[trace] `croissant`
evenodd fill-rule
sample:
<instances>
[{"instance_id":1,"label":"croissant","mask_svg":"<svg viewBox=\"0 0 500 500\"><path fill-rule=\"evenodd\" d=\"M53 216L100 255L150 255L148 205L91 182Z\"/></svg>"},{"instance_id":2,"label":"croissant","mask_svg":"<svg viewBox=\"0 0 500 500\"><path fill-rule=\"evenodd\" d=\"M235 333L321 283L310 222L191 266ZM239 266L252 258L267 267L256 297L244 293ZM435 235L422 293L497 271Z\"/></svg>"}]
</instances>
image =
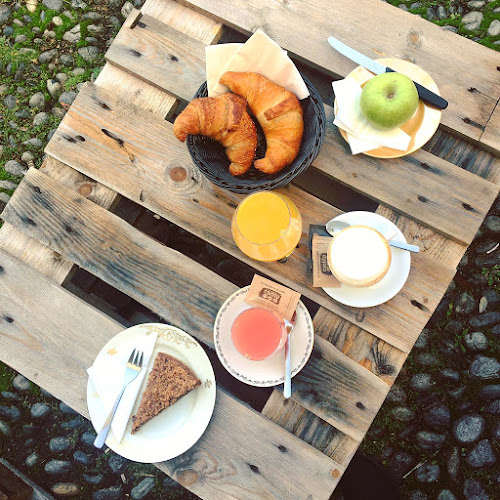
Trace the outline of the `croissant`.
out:
<instances>
[{"instance_id":1,"label":"croissant","mask_svg":"<svg viewBox=\"0 0 500 500\"><path fill-rule=\"evenodd\" d=\"M246 72L225 72L220 79L220 83L229 87L232 92L245 98L263 130L267 145L265 158L255 161L255 167L265 173L274 174L292 162L297 156L300 148L303 132L303 111L299 101L293 93L267 79L258 73Z\"/></svg>"},{"instance_id":2,"label":"croissant","mask_svg":"<svg viewBox=\"0 0 500 500\"><path fill-rule=\"evenodd\" d=\"M255 126L246 109L246 101L241 97L228 93L216 97L198 98L191 101L175 120L173 128L174 134L180 141L184 142L189 134L200 134L211 138L221 143L225 148L226 155L230 161L229 172L235 176L243 174L249 169L253 161L257 144L257 134Z\"/></svg>"}]
</instances>

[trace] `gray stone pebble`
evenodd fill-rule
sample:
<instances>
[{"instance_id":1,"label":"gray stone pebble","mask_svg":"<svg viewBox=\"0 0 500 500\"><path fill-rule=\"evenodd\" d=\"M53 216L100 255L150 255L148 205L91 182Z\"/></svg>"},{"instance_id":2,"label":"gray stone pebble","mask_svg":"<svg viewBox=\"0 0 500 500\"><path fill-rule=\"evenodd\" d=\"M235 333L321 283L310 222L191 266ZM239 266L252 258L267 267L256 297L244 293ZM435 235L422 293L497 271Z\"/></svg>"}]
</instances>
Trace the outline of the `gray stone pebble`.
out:
<instances>
[{"instance_id":1,"label":"gray stone pebble","mask_svg":"<svg viewBox=\"0 0 500 500\"><path fill-rule=\"evenodd\" d=\"M45 464L44 469L47 474L54 475L60 475L68 473L72 470L72 465L69 461L59 460L51 460Z\"/></svg>"},{"instance_id":2,"label":"gray stone pebble","mask_svg":"<svg viewBox=\"0 0 500 500\"><path fill-rule=\"evenodd\" d=\"M492 267L496 265L500 264L500 252L495 252L497 253L493 253L484 255L480 255L476 257L475 262L476 267L481 268L481 269L485 267L488 268Z\"/></svg>"},{"instance_id":3,"label":"gray stone pebble","mask_svg":"<svg viewBox=\"0 0 500 500\"><path fill-rule=\"evenodd\" d=\"M45 64L50 62L57 55L57 51L56 49L53 49L42 52L39 57L38 60L41 64Z\"/></svg>"},{"instance_id":4,"label":"gray stone pebble","mask_svg":"<svg viewBox=\"0 0 500 500\"><path fill-rule=\"evenodd\" d=\"M51 491L59 498L69 498L74 497L80 493L80 489L78 485L74 483L66 483L60 482L55 484L51 487Z\"/></svg>"},{"instance_id":5,"label":"gray stone pebble","mask_svg":"<svg viewBox=\"0 0 500 500\"><path fill-rule=\"evenodd\" d=\"M482 487L479 481L471 479L465 479L463 489L463 493L466 500L490 500L487 494Z\"/></svg>"},{"instance_id":6,"label":"gray stone pebble","mask_svg":"<svg viewBox=\"0 0 500 500\"><path fill-rule=\"evenodd\" d=\"M122 486L114 486L109 488L99 490L93 493L92 500L121 500L123 493Z\"/></svg>"},{"instance_id":7,"label":"gray stone pebble","mask_svg":"<svg viewBox=\"0 0 500 500\"><path fill-rule=\"evenodd\" d=\"M424 422L429 426L435 428L443 428L447 427L450 422L451 416L450 410L447 406L443 404L439 404L424 413Z\"/></svg>"},{"instance_id":8,"label":"gray stone pebble","mask_svg":"<svg viewBox=\"0 0 500 500\"><path fill-rule=\"evenodd\" d=\"M492 326L500 323L500 311L492 311L490 312L486 312L472 318L469 322L470 326L474 328L480 328Z\"/></svg>"},{"instance_id":9,"label":"gray stone pebble","mask_svg":"<svg viewBox=\"0 0 500 500\"><path fill-rule=\"evenodd\" d=\"M500 324L498 324L493 327L491 331L492 334L495 335L499 336L500 334Z\"/></svg>"},{"instance_id":10,"label":"gray stone pebble","mask_svg":"<svg viewBox=\"0 0 500 500\"><path fill-rule=\"evenodd\" d=\"M59 436L60 437L55 437L50 440L49 443L49 450L55 453L60 453L65 451L69 449L71 445L70 441L65 437Z\"/></svg>"},{"instance_id":11,"label":"gray stone pebble","mask_svg":"<svg viewBox=\"0 0 500 500\"><path fill-rule=\"evenodd\" d=\"M128 465L128 460L123 457L119 455L113 454L108 460L108 464L111 470L114 474L121 474L124 472Z\"/></svg>"},{"instance_id":12,"label":"gray stone pebble","mask_svg":"<svg viewBox=\"0 0 500 500\"><path fill-rule=\"evenodd\" d=\"M49 114L45 112L40 112L35 115L35 116L33 120L33 126L36 127L45 124L48 120L49 122Z\"/></svg>"},{"instance_id":13,"label":"gray stone pebble","mask_svg":"<svg viewBox=\"0 0 500 500\"><path fill-rule=\"evenodd\" d=\"M482 439L484 440L479 441L475 447L469 452L466 458L467 463L472 467L475 468L487 467L492 465L496 462L496 458L490 443L487 439Z\"/></svg>"},{"instance_id":14,"label":"gray stone pebble","mask_svg":"<svg viewBox=\"0 0 500 500\"><path fill-rule=\"evenodd\" d=\"M478 439L484 431L485 427L485 421L483 417L477 414L465 415L456 420L453 427L453 432L457 441L462 444L468 444L472 443Z\"/></svg>"},{"instance_id":15,"label":"gray stone pebble","mask_svg":"<svg viewBox=\"0 0 500 500\"><path fill-rule=\"evenodd\" d=\"M41 92L36 92L29 100L29 106L32 108L43 108L45 105L45 97L43 93Z\"/></svg>"},{"instance_id":16,"label":"gray stone pebble","mask_svg":"<svg viewBox=\"0 0 500 500\"><path fill-rule=\"evenodd\" d=\"M40 459L40 457L37 452L32 452L25 460L25 465L30 468L34 467L39 461Z\"/></svg>"},{"instance_id":17,"label":"gray stone pebble","mask_svg":"<svg viewBox=\"0 0 500 500\"><path fill-rule=\"evenodd\" d=\"M80 419L76 418L66 422L62 422L60 426L62 430L73 430L78 428L82 426L82 422Z\"/></svg>"},{"instance_id":18,"label":"gray stone pebble","mask_svg":"<svg viewBox=\"0 0 500 500\"><path fill-rule=\"evenodd\" d=\"M66 110L60 107L54 106L51 111L53 115L57 117L58 118L62 118L65 116L66 112Z\"/></svg>"},{"instance_id":19,"label":"gray stone pebble","mask_svg":"<svg viewBox=\"0 0 500 500\"><path fill-rule=\"evenodd\" d=\"M469 367L469 371L472 376L479 379L486 380L494 379L499 378L500 374L500 363L494 358L487 357L482 355L477 355L474 360Z\"/></svg>"},{"instance_id":20,"label":"gray stone pebble","mask_svg":"<svg viewBox=\"0 0 500 500\"><path fill-rule=\"evenodd\" d=\"M420 373L416 373L411 379L409 383L411 388L417 391L424 391L429 389L435 384L430 374Z\"/></svg>"},{"instance_id":21,"label":"gray stone pebble","mask_svg":"<svg viewBox=\"0 0 500 500\"><path fill-rule=\"evenodd\" d=\"M438 495L436 500L457 500L454 494L449 490L442 490Z\"/></svg>"},{"instance_id":22,"label":"gray stone pebble","mask_svg":"<svg viewBox=\"0 0 500 500\"><path fill-rule=\"evenodd\" d=\"M438 365L439 365L439 360L433 355L429 353L420 353L416 358L416 362L421 365L430 367L434 367Z\"/></svg>"},{"instance_id":23,"label":"gray stone pebble","mask_svg":"<svg viewBox=\"0 0 500 500\"><path fill-rule=\"evenodd\" d=\"M406 391L396 384L394 384L390 390L387 396L386 400L393 403L403 403L407 400L407 395Z\"/></svg>"},{"instance_id":24,"label":"gray stone pebble","mask_svg":"<svg viewBox=\"0 0 500 500\"><path fill-rule=\"evenodd\" d=\"M482 13L477 11L471 11L466 14L462 19L462 23L465 29L470 31L477 30L480 26L484 17Z\"/></svg>"},{"instance_id":25,"label":"gray stone pebble","mask_svg":"<svg viewBox=\"0 0 500 500\"><path fill-rule=\"evenodd\" d=\"M81 28L80 24L77 24L69 30L65 32L63 36L63 40L76 44L80 40L81 36ZM70 64L65 63L62 58L62 55L61 57L61 63L62 61L64 65L70 66ZM73 62L73 58L71 58L71 63ZM67 53L66 56L68 56Z\"/></svg>"},{"instance_id":26,"label":"gray stone pebble","mask_svg":"<svg viewBox=\"0 0 500 500\"><path fill-rule=\"evenodd\" d=\"M446 19L448 16L448 14L446 10L443 6L438 6L437 11L437 15L438 19Z\"/></svg>"},{"instance_id":27,"label":"gray stone pebble","mask_svg":"<svg viewBox=\"0 0 500 500\"><path fill-rule=\"evenodd\" d=\"M500 421L498 418L495 423L493 425L491 429L491 435L492 439L496 441L500 440Z\"/></svg>"},{"instance_id":28,"label":"gray stone pebble","mask_svg":"<svg viewBox=\"0 0 500 500\"><path fill-rule=\"evenodd\" d=\"M416 470L415 475L418 482L425 483L438 482L440 474L440 469L439 465L435 464L424 464Z\"/></svg>"},{"instance_id":29,"label":"gray stone pebble","mask_svg":"<svg viewBox=\"0 0 500 500\"><path fill-rule=\"evenodd\" d=\"M409 422L413 420L415 416L414 412L409 408L405 406L400 406L395 408L390 412L394 419L395 419L402 422Z\"/></svg>"},{"instance_id":30,"label":"gray stone pebble","mask_svg":"<svg viewBox=\"0 0 500 500\"><path fill-rule=\"evenodd\" d=\"M69 91L71 92L64 92L60 95L59 99L59 103L64 106L68 107L72 104L75 99L77 94L75 92Z\"/></svg>"},{"instance_id":31,"label":"gray stone pebble","mask_svg":"<svg viewBox=\"0 0 500 500\"><path fill-rule=\"evenodd\" d=\"M42 149L44 144L43 143L41 140L41 139L35 137L22 142L23 145L31 147L37 149Z\"/></svg>"},{"instance_id":32,"label":"gray stone pebble","mask_svg":"<svg viewBox=\"0 0 500 500\"><path fill-rule=\"evenodd\" d=\"M408 498L410 499L408 500L428 500L428 497L426 493L420 490L416 490L411 492Z\"/></svg>"},{"instance_id":33,"label":"gray stone pebble","mask_svg":"<svg viewBox=\"0 0 500 500\"><path fill-rule=\"evenodd\" d=\"M481 332L468 332L464 337L464 342L468 350L474 352L478 352L486 350L488 347L488 340L486 336Z\"/></svg>"},{"instance_id":34,"label":"gray stone pebble","mask_svg":"<svg viewBox=\"0 0 500 500\"><path fill-rule=\"evenodd\" d=\"M494 19L490 24L488 28L487 35L490 36L496 36L500 35L500 20L496 19Z\"/></svg>"},{"instance_id":35,"label":"gray stone pebble","mask_svg":"<svg viewBox=\"0 0 500 500\"><path fill-rule=\"evenodd\" d=\"M59 12L63 10L63 0L43 0L43 4L46 8L51 10L55 10Z\"/></svg>"},{"instance_id":36,"label":"gray stone pebble","mask_svg":"<svg viewBox=\"0 0 500 500\"><path fill-rule=\"evenodd\" d=\"M124 3L121 9L121 15L124 17L122 18L127 18L130 13L133 9L134 7L132 3L128 1Z\"/></svg>"},{"instance_id":37,"label":"gray stone pebble","mask_svg":"<svg viewBox=\"0 0 500 500\"><path fill-rule=\"evenodd\" d=\"M483 8L486 3L486 1L484 0L472 0L467 3L470 8L473 9L479 9Z\"/></svg>"},{"instance_id":38,"label":"gray stone pebble","mask_svg":"<svg viewBox=\"0 0 500 500\"><path fill-rule=\"evenodd\" d=\"M7 423L0 420L0 434L2 434L5 436L10 436L12 433L10 426Z\"/></svg>"},{"instance_id":39,"label":"gray stone pebble","mask_svg":"<svg viewBox=\"0 0 500 500\"><path fill-rule=\"evenodd\" d=\"M90 44L98 44L99 42L98 38L97 38L93 36L87 36L86 38L85 36L85 41Z\"/></svg>"},{"instance_id":40,"label":"gray stone pebble","mask_svg":"<svg viewBox=\"0 0 500 500\"><path fill-rule=\"evenodd\" d=\"M76 9L81 9L83 10L87 8L87 3L81 0L72 0L71 2L71 6Z\"/></svg>"},{"instance_id":41,"label":"gray stone pebble","mask_svg":"<svg viewBox=\"0 0 500 500\"><path fill-rule=\"evenodd\" d=\"M16 407L15 406L9 407L1 406L0 404L0 417L10 421L16 421L20 419L21 417L21 411Z\"/></svg>"},{"instance_id":42,"label":"gray stone pebble","mask_svg":"<svg viewBox=\"0 0 500 500\"><path fill-rule=\"evenodd\" d=\"M97 34L102 33L105 31L105 28L103 27L104 26L91 24L87 28L89 33Z\"/></svg>"},{"instance_id":43,"label":"gray stone pebble","mask_svg":"<svg viewBox=\"0 0 500 500\"><path fill-rule=\"evenodd\" d=\"M121 0L107 0L108 7L111 9L116 9L120 8L121 4Z\"/></svg>"},{"instance_id":44,"label":"gray stone pebble","mask_svg":"<svg viewBox=\"0 0 500 500\"><path fill-rule=\"evenodd\" d=\"M79 413L75 411L75 410L65 403L64 402L60 402L59 404L59 408L61 412L65 414L76 415Z\"/></svg>"},{"instance_id":45,"label":"gray stone pebble","mask_svg":"<svg viewBox=\"0 0 500 500\"><path fill-rule=\"evenodd\" d=\"M429 341L428 332L425 330L423 330L417 339L417 340L414 345L417 349L425 349L428 345Z\"/></svg>"},{"instance_id":46,"label":"gray stone pebble","mask_svg":"<svg viewBox=\"0 0 500 500\"><path fill-rule=\"evenodd\" d=\"M462 293L458 299L455 305L455 312L459 315L465 316L466 315L470 315L476 308L476 301L472 296L467 293Z\"/></svg>"},{"instance_id":47,"label":"gray stone pebble","mask_svg":"<svg viewBox=\"0 0 500 500\"><path fill-rule=\"evenodd\" d=\"M23 119L31 117L31 114L29 110L25 109L20 109L22 110L16 111L15 115L17 118L21 118Z\"/></svg>"},{"instance_id":48,"label":"gray stone pebble","mask_svg":"<svg viewBox=\"0 0 500 500\"><path fill-rule=\"evenodd\" d=\"M93 444L96 438L96 434L92 432L84 432L80 438L81 442L90 447L93 447Z\"/></svg>"},{"instance_id":49,"label":"gray stone pebble","mask_svg":"<svg viewBox=\"0 0 500 500\"><path fill-rule=\"evenodd\" d=\"M0 203L4 204L6 205L9 201L11 196L4 192L0 192Z\"/></svg>"},{"instance_id":50,"label":"gray stone pebble","mask_svg":"<svg viewBox=\"0 0 500 500\"><path fill-rule=\"evenodd\" d=\"M435 19L436 19L436 14L433 8L432 7L428 7L426 12L426 16L427 20L431 21Z\"/></svg>"},{"instance_id":51,"label":"gray stone pebble","mask_svg":"<svg viewBox=\"0 0 500 500\"><path fill-rule=\"evenodd\" d=\"M496 234L500 234L500 217L495 215L489 215L485 218L484 225L486 229L486 230L492 233Z\"/></svg>"},{"instance_id":52,"label":"gray stone pebble","mask_svg":"<svg viewBox=\"0 0 500 500\"><path fill-rule=\"evenodd\" d=\"M142 500L154 489L155 485L155 479L150 477L146 477L136 486L131 490L131 498L134 500Z\"/></svg>"},{"instance_id":53,"label":"gray stone pebble","mask_svg":"<svg viewBox=\"0 0 500 500\"><path fill-rule=\"evenodd\" d=\"M22 400L22 396L16 393L9 391L2 391L1 394L2 398L11 401L18 401ZM17 186L17 184L11 181L0 181L0 188L5 189L15 189Z\"/></svg>"},{"instance_id":54,"label":"gray stone pebble","mask_svg":"<svg viewBox=\"0 0 500 500\"><path fill-rule=\"evenodd\" d=\"M451 382L459 382L460 378L460 374L457 371L450 368L445 368L439 372L439 376L444 380Z\"/></svg>"},{"instance_id":55,"label":"gray stone pebble","mask_svg":"<svg viewBox=\"0 0 500 500\"><path fill-rule=\"evenodd\" d=\"M86 61L90 63L91 63L95 62L99 54L99 50L97 47L93 46L89 46L85 47L82 47L78 49L78 54Z\"/></svg>"},{"instance_id":56,"label":"gray stone pebble","mask_svg":"<svg viewBox=\"0 0 500 500\"><path fill-rule=\"evenodd\" d=\"M14 40L15 43L23 43L27 40L27 36L23 34L19 34L21 35L17 35Z\"/></svg>"},{"instance_id":57,"label":"gray stone pebble","mask_svg":"<svg viewBox=\"0 0 500 500\"><path fill-rule=\"evenodd\" d=\"M500 415L500 398L496 400L491 402L486 406L485 411L487 414L496 415Z\"/></svg>"},{"instance_id":58,"label":"gray stone pebble","mask_svg":"<svg viewBox=\"0 0 500 500\"><path fill-rule=\"evenodd\" d=\"M16 107L17 103L16 98L12 95L7 95L4 99L4 105L9 109L13 109Z\"/></svg>"},{"instance_id":59,"label":"gray stone pebble","mask_svg":"<svg viewBox=\"0 0 500 500\"><path fill-rule=\"evenodd\" d=\"M68 75L65 73L57 73L55 76L55 78L59 83L64 84L68 79Z\"/></svg>"},{"instance_id":60,"label":"gray stone pebble","mask_svg":"<svg viewBox=\"0 0 500 500\"><path fill-rule=\"evenodd\" d=\"M64 53L60 55L60 59L61 63L65 66L70 67L73 65L73 58L70 54Z\"/></svg>"},{"instance_id":61,"label":"gray stone pebble","mask_svg":"<svg viewBox=\"0 0 500 500\"><path fill-rule=\"evenodd\" d=\"M49 79L47 82L47 89L50 95L53 99L57 98L62 89L62 87L61 83L54 79Z\"/></svg>"},{"instance_id":62,"label":"gray stone pebble","mask_svg":"<svg viewBox=\"0 0 500 500\"><path fill-rule=\"evenodd\" d=\"M426 451L436 451L440 449L444 443L446 438L445 435L427 431L421 431L416 434L416 439L418 446L422 449Z\"/></svg>"},{"instance_id":63,"label":"gray stone pebble","mask_svg":"<svg viewBox=\"0 0 500 500\"><path fill-rule=\"evenodd\" d=\"M479 392L479 396L483 399L489 400L494 399L500 399L500 384L493 384L485 386L484 386L480 388Z\"/></svg>"},{"instance_id":64,"label":"gray stone pebble","mask_svg":"<svg viewBox=\"0 0 500 500\"><path fill-rule=\"evenodd\" d=\"M32 418L34 418L39 419L47 417L51 412L50 408L47 404L43 403L36 403L31 407L30 414Z\"/></svg>"},{"instance_id":65,"label":"gray stone pebble","mask_svg":"<svg viewBox=\"0 0 500 500\"><path fill-rule=\"evenodd\" d=\"M25 163L29 163L27 162L32 161L36 158L35 157L33 153L29 151L24 151L21 156L21 160Z\"/></svg>"},{"instance_id":66,"label":"gray stone pebble","mask_svg":"<svg viewBox=\"0 0 500 500\"><path fill-rule=\"evenodd\" d=\"M77 463L88 466L93 464L94 461L92 457L80 450L76 450L73 454L73 458Z\"/></svg>"},{"instance_id":67,"label":"gray stone pebble","mask_svg":"<svg viewBox=\"0 0 500 500\"><path fill-rule=\"evenodd\" d=\"M6 5L0 5L0 26L6 24L10 17L11 13L11 9Z\"/></svg>"},{"instance_id":68,"label":"gray stone pebble","mask_svg":"<svg viewBox=\"0 0 500 500\"><path fill-rule=\"evenodd\" d=\"M496 290L492 289L487 289L483 291L482 292L482 298L480 299L485 299L486 301L486 308L484 309L488 308L491 310L497 309L500 305L500 295Z\"/></svg>"},{"instance_id":69,"label":"gray stone pebble","mask_svg":"<svg viewBox=\"0 0 500 500\"><path fill-rule=\"evenodd\" d=\"M85 73L85 70L86 69L77 67L72 72L73 75L75 76L79 76Z\"/></svg>"},{"instance_id":70,"label":"gray stone pebble","mask_svg":"<svg viewBox=\"0 0 500 500\"><path fill-rule=\"evenodd\" d=\"M392 456L389 462L389 467L395 472L396 476L401 477L408 472L414 466L415 462L414 458L407 451L403 450L397 450Z\"/></svg>"},{"instance_id":71,"label":"gray stone pebble","mask_svg":"<svg viewBox=\"0 0 500 500\"><path fill-rule=\"evenodd\" d=\"M83 473L82 477L86 483L96 486L100 484L104 481L105 476L101 473L94 475Z\"/></svg>"}]
</instances>

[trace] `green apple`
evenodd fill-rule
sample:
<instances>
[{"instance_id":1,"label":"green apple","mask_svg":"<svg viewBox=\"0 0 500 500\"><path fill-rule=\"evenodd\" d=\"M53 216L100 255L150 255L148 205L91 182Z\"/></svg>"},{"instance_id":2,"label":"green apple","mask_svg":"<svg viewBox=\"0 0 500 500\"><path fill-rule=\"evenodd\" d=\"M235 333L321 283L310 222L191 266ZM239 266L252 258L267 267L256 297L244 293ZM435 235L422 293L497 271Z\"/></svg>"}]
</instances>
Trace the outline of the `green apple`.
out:
<instances>
[{"instance_id":1,"label":"green apple","mask_svg":"<svg viewBox=\"0 0 500 500\"><path fill-rule=\"evenodd\" d=\"M360 102L361 111L369 122L374 126L381 129L389 129L398 127L410 119L415 112L418 106L419 98L415 85L411 79L405 75L400 73L390 72L377 75L366 82L361 93Z\"/></svg>"}]
</instances>

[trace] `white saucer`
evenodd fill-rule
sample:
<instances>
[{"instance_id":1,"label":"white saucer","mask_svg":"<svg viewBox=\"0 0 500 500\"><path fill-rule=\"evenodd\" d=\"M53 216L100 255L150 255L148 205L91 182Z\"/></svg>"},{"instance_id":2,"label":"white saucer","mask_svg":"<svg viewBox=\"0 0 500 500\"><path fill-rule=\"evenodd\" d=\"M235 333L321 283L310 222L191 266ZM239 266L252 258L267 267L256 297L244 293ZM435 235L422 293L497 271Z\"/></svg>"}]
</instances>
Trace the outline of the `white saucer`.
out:
<instances>
[{"instance_id":1,"label":"white saucer","mask_svg":"<svg viewBox=\"0 0 500 500\"><path fill-rule=\"evenodd\" d=\"M211 418L214 408L216 396L216 386L214 373L209 359L204 350L194 338L182 330L166 324L147 323L134 326L121 332L107 342L98 354L97 359L115 357L123 360L123 366L133 349L141 345L141 340L153 331L159 332L146 375L137 397L132 414L136 413L146 386L148 377L157 354L163 352L172 355L190 367L202 381L201 386L192 391L148 422L135 434L131 434L131 419L121 443L117 440L111 431L105 445L127 459L144 463L160 462L174 458L191 448L203 434ZM89 377L87 389L87 403L92 423L97 433L101 428L107 415L92 382Z\"/></svg>"},{"instance_id":2,"label":"white saucer","mask_svg":"<svg viewBox=\"0 0 500 500\"><path fill-rule=\"evenodd\" d=\"M369 287L361 288L351 287L343 284L336 288L323 288L326 293L339 303L349 306L363 308L377 306L393 298L403 287L408 277L411 263L410 252L390 246L392 254L392 260L390 268L386 276L376 284ZM371 227L377 230L387 238L397 241L406 242L404 235L391 221L380 215L371 212L359 211L354 211L339 215L334 220L342 221L352 225L363 225Z\"/></svg>"},{"instance_id":3,"label":"white saucer","mask_svg":"<svg viewBox=\"0 0 500 500\"><path fill-rule=\"evenodd\" d=\"M237 379L249 385L264 387L275 386L284 383L284 365L285 361L284 348L267 359L260 361L253 361L246 358L239 353L234 346L231 339L231 327L233 322L240 313L252 307L244 301L249 285L237 291L226 300L218 312L214 326L214 339L216 351L221 362L228 372ZM311 317L307 309L300 300L297 309L297 320L290 337L292 377L298 373L305 365L312 351L314 340L314 331Z\"/></svg>"}]
</instances>

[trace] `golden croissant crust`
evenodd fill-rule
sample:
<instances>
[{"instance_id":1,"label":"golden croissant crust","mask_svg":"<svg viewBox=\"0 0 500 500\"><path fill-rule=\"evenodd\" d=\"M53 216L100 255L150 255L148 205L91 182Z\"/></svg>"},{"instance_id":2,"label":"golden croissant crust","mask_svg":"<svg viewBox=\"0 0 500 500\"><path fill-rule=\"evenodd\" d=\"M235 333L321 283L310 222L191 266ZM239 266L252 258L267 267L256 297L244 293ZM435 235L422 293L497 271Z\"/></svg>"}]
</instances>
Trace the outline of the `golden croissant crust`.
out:
<instances>
[{"instance_id":1,"label":"golden croissant crust","mask_svg":"<svg viewBox=\"0 0 500 500\"><path fill-rule=\"evenodd\" d=\"M249 169L253 161L257 144L257 134L255 126L246 109L246 100L236 95L227 93L216 97L197 98L190 102L174 122L173 130L176 137L184 143L188 134L196 135L198 134L209 137L221 143L225 148L226 155L230 161L229 172L234 176L243 174Z\"/></svg>"},{"instance_id":2,"label":"golden croissant crust","mask_svg":"<svg viewBox=\"0 0 500 500\"><path fill-rule=\"evenodd\" d=\"M265 158L255 161L255 167L265 173L274 174L292 162L297 156L300 149L303 133L303 111L299 101L293 93L267 79L258 73L248 72L225 72L220 79L220 83L229 87L232 92L245 98L250 108L262 127L266 140L267 146Z\"/></svg>"}]
</instances>

